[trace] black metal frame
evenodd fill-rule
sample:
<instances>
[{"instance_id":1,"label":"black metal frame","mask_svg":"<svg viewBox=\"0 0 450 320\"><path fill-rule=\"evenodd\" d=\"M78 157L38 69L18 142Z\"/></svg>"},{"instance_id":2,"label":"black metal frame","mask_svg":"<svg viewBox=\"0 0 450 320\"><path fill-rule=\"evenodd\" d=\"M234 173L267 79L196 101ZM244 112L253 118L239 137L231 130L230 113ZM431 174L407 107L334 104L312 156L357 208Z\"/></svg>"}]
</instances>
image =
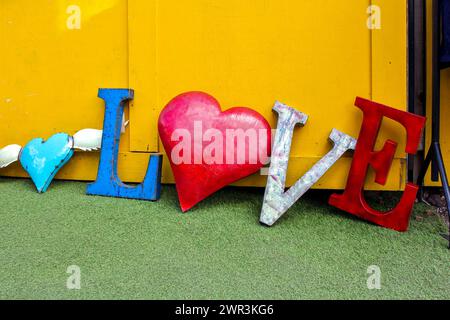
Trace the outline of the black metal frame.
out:
<instances>
[{"instance_id":1,"label":"black metal frame","mask_svg":"<svg viewBox=\"0 0 450 320\"><path fill-rule=\"evenodd\" d=\"M440 132L441 124L440 120L441 91L440 87L441 83L441 72L442 66L440 62L441 30L440 0L433 0L432 19L433 30L432 31L432 103L432 143L429 151L426 157L425 162L418 179L419 186L423 187L425 176L430 166L432 167L432 181L437 182L441 178L444 193L447 203L447 208L450 217L450 190L446 171L440 144ZM422 191L419 195L422 201ZM450 248L450 238L449 240L449 250ZM444 238L448 238L446 234Z\"/></svg>"},{"instance_id":2,"label":"black metal frame","mask_svg":"<svg viewBox=\"0 0 450 320\"><path fill-rule=\"evenodd\" d=\"M426 115L426 90L427 86L426 81L426 45L425 0L408 0L408 106L409 112L424 116ZM417 154L413 156L408 154L408 181L417 181L424 159L424 145L422 141Z\"/></svg>"}]
</instances>

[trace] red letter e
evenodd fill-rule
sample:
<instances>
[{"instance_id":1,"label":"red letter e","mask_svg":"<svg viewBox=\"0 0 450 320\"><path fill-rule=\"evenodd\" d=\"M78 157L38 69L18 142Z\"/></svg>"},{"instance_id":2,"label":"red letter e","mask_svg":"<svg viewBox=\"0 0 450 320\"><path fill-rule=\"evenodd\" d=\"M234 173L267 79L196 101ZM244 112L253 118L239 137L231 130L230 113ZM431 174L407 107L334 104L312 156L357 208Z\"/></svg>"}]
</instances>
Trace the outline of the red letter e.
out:
<instances>
[{"instance_id":1,"label":"red letter e","mask_svg":"<svg viewBox=\"0 0 450 320\"><path fill-rule=\"evenodd\" d=\"M397 142L388 140L381 151L375 152L374 149L383 118L386 117L398 122L405 127L407 134L406 152L411 155L416 153L420 142L422 131L425 125L426 118L392 108L361 98L356 98L355 105L363 111L364 118L349 176L346 189L343 195L333 194L328 202L333 206L366 220L381 226L399 231L408 231L409 221L418 191L418 186L408 182L401 200L396 208L387 213L379 212L371 208L364 199L363 190L369 165L375 170L376 174L375 182L381 185L385 185L397 147Z\"/></svg>"}]
</instances>

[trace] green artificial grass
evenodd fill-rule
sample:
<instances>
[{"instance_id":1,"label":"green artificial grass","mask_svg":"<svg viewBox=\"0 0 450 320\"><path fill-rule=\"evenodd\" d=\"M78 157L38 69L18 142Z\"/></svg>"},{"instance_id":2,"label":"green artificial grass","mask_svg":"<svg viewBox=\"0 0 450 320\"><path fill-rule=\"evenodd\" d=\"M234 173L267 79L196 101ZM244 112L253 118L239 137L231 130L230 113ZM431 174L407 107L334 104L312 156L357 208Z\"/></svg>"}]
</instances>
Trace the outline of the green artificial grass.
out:
<instances>
[{"instance_id":1,"label":"green artificial grass","mask_svg":"<svg viewBox=\"0 0 450 320\"><path fill-rule=\"evenodd\" d=\"M438 217L426 214L427 207L420 205L416 208L410 231L404 234L380 228L354 218L327 205L329 193L313 191L296 204L274 228L261 227L258 222L263 195L263 189L229 188L218 193L205 201L188 214L180 214L175 187L164 186L161 200L157 203L85 196L86 183L54 182L46 194L38 195L29 180L0 179L1 202L0 217L0 298L7 299L316 299L450 299L450 252L445 241L439 234L446 229ZM382 290L367 290L367 268L372 265L380 266L382 273ZM65 285L69 275L65 272L70 264L81 267L81 290L68 290ZM390 206L397 196L383 194L388 200L383 206Z\"/></svg>"}]
</instances>

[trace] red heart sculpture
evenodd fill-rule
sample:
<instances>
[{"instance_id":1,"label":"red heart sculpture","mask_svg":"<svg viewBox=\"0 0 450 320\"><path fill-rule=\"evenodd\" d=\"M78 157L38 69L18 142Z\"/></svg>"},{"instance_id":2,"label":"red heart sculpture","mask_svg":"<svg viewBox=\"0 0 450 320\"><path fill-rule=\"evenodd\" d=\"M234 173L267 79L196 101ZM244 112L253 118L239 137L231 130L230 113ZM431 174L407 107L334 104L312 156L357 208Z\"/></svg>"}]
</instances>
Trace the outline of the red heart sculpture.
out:
<instances>
[{"instance_id":1,"label":"red heart sculpture","mask_svg":"<svg viewBox=\"0 0 450 320\"><path fill-rule=\"evenodd\" d=\"M267 121L258 113L250 109L241 107L222 112L219 103L210 95L200 92L189 92L176 97L166 106L160 115L159 122L159 133L173 170L180 202L183 212L187 211L203 200L222 188L259 171L269 161L271 145L271 128Z\"/></svg>"}]
</instances>

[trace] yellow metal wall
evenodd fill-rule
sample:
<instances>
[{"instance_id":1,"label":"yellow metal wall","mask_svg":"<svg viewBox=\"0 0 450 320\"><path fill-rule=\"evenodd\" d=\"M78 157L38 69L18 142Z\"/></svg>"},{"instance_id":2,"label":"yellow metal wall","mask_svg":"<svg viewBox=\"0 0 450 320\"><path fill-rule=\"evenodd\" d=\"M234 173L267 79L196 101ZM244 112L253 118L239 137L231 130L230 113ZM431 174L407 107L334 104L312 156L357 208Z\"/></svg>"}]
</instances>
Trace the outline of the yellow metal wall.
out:
<instances>
[{"instance_id":1,"label":"yellow metal wall","mask_svg":"<svg viewBox=\"0 0 450 320\"><path fill-rule=\"evenodd\" d=\"M275 100L280 100L310 115L309 123L295 134L289 177L290 182L296 180L329 150L328 136L333 127L357 137L361 122L361 113L352 105L357 95L406 110L407 92L407 0L354 0L346 2L327 0L61 0L50 1L1 0L0 5L0 37L3 47L0 53L0 121L0 146L15 143L25 145L31 138L40 137L46 138L57 132L63 131L72 134L83 128L102 128L104 106L96 96L98 87L132 87L136 97L129 110L130 128L122 140L119 168L120 176L127 181L139 181L143 177L149 152L163 151L157 135L158 114L169 100L180 93L193 90L205 91L215 96L225 109L235 106L248 106L260 112L275 126L276 118L271 109ZM403 188L405 181L404 130L399 126L386 120L380 139L392 138L400 143L388 184L384 189L398 190ZM57 176L63 179L94 180L96 175L99 154L78 154ZM318 188L344 188L351 160L348 156L339 162L318 184ZM371 3L381 8L381 30L370 30L367 26L368 8ZM74 30L67 28L67 7L77 5L81 11L81 27ZM24 176L19 164L1 171L3 175ZM264 186L265 177L253 176L240 184ZM172 182L170 168L165 158L163 182ZM370 180L368 188L381 189Z\"/></svg>"}]
</instances>

